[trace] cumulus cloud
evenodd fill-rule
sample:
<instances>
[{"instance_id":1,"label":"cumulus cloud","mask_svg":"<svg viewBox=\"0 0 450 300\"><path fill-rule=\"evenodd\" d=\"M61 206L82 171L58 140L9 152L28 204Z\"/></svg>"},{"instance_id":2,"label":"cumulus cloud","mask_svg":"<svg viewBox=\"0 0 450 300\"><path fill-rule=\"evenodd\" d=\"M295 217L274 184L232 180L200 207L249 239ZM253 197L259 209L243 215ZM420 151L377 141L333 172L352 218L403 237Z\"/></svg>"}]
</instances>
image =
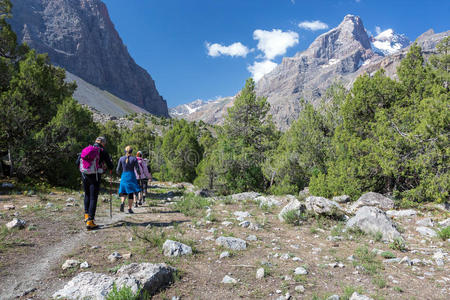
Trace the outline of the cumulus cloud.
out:
<instances>
[{"instance_id":1,"label":"cumulus cloud","mask_svg":"<svg viewBox=\"0 0 450 300\"><path fill-rule=\"evenodd\" d=\"M253 65L248 66L248 70L252 75L253 79L257 82L258 81L266 74L272 71L272 70L278 65L270 60L263 60L265 61L256 62L255 61Z\"/></svg>"},{"instance_id":2,"label":"cumulus cloud","mask_svg":"<svg viewBox=\"0 0 450 300\"><path fill-rule=\"evenodd\" d=\"M213 57L217 57L223 55L225 55L235 57L246 57L247 55L251 50L241 43L239 42L234 43L228 46L226 46L216 43L212 44L207 42L206 47L208 51L208 55Z\"/></svg>"},{"instance_id":3,"label":"cumulus cloud","mask_svg":"<svg viewBox=\"0 0 450 300\"><path fill-rule=\"evenodd\" d=\"M288 48L298 44L299 40L299 36L298 33L290 31L284 32L278 29L274 29L271 31L261 30L259 29L254 31L253 38L258 41L257 48L264 53L264 55L267 60L271 60L277 56L285 54Z\"/></svg>"},{"instance_id":4,"label":"cumulus cloud","mask_svg":"<svg viewBox=\"0 0 450 300\"><path fill-rule=\"evenodd\" d=\"M313 31L322 30L328 29L328 25L325 23L319 20L314 20L316 21L305 21L298 24L299 27L305 29Z\"/></svg>"}]
</instances>

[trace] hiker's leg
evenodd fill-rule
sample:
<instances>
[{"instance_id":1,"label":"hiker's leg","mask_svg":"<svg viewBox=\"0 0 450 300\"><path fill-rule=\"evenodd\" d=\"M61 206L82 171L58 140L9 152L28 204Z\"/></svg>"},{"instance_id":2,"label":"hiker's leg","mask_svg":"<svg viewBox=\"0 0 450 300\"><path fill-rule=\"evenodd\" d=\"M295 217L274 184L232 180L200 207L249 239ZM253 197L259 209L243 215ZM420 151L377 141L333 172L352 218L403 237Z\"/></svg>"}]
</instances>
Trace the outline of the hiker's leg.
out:
<instances>
[{"instance_id":1,"label":"hiker's leg","mask_svg":"<svg viewBox=\"0 0 450 300\"><path fill-rule=\"evenodd\" d=\"M90 197L89 181L86 175L82 174L82 179L84 191L84 210L85 214L89 214L89 202L90 200L89 195Z\"/></svg>"},{"instance_id":2,"label":"hiker's leg","mask_svg":"<svg viewBox=\"0 0 450 300\"><path fill-rule=\"evenodd\" d=\"M94 195L93 200L90 204L90 216L93 220L95 217L96 211L98 199L99 192L100 186L100 176L97 181L97 179L95 179L94 184Z\"/></svg>"},{"instance_id":3,"label":"hiker's leg","mask_svg":"<svg viewBox=\"0 0 450 300\"><path fill-rule=\"evenodd\" d=\"M148 180L144 180L143 183L143 187L142 191L143 197L143 202L145 202L146 194L147 194Z\"/></svg>"},{"instance_id":4,"label":"hiker's leg","mask_svg":"<svg viewBox=\"0 0 450 300\"><path fill-rule=\"evenodd\" d=\"M96 192L96 179L94 178L95 179L90 178L89 191L90 196L89 199L89 212L88 212L90 221L91 220L93 220L95 215L95 209L94 207L96 204L95 196Z\"/></svg>"},{"instance_id":5,"label":"hiker's leg","mask_svg":"<svg viewBox=\"0 0 450 300\"><path fill-rule=\"evenodd\" d=\"M128 205L129 209L132 209L133 201L134 193L130 193L129 195L128 193Z\"/></svg>"}]
</instances>

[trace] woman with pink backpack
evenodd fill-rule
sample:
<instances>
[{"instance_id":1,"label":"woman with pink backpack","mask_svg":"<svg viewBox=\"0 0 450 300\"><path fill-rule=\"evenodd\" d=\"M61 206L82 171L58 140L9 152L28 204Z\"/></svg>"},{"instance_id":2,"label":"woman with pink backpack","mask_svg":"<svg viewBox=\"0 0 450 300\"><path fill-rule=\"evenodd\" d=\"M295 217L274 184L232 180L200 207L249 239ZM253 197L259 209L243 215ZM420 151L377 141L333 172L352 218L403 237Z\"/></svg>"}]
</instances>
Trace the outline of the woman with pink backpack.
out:
<instances>
[{"instance_id":1,"label":"woman with pink backpack","mask_svg":"<svg viewBox=\"0 0 450 300\"><path fill-rule=\"evenodd\" d=\"M146 194L148 185L148 181L152 179L151 175L148 169L148 166L146 162L143 158L142 151L137 151L136 156L138 163L139 171L139 175L136 169L135 174L139 184L141 191L137 193L136 192L137 201L135 202L136 208L138 205L142 205L145 201Z\"/></svg>"}]
</instances>

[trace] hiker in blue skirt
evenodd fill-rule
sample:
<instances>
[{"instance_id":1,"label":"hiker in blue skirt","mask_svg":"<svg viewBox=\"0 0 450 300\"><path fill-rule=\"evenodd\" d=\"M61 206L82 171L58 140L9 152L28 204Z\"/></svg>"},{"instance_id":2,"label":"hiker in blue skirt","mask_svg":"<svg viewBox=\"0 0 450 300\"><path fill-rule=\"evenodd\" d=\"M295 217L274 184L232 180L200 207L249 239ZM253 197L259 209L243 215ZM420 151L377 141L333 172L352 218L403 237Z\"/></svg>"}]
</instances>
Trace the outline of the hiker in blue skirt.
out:
<instances>
[{"instance_id":1,"label":"hiker in blue skirt","mask_svg":"<svg viewBox=\"0 0 450 300\"><path fill-rule=\"evenodd\" d=\"M133 201L134 194L141 191L141 189L136 179L135 170L139 176L140 172L136 157L132 156L133 149L129 145L125 149L126 155L120 158L116 170L118 175L122 172L120 183L119 192L119 196L121 196L121 202L120 211L123 212L125 199L128 195L128 213L134 213L132 209Z\"/></svg>"}]
</instances>

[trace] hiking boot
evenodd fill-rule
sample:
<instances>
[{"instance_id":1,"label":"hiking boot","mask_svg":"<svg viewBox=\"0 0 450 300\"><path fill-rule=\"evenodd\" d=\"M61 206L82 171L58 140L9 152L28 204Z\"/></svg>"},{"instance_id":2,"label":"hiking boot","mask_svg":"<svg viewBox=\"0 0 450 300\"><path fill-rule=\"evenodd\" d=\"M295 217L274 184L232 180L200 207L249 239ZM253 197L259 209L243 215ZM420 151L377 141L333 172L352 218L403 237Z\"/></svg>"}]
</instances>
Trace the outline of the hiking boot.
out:
<instances>
[{"instance_id":1,"label":"hiking boot","mask_svg":"<svg viewBox=\"0 0 450 300\"><path fill-rule=\"evenodd\" d=\"M142 201L139 201L138 203L141 207L143 203L142 202Z\"/></svg>"},{"instance_id":2,"label":"hiking boot","mask_svg":"<svg viewBox=\"0 0 450 300\"><path fill-rule=\"evenodd\" d=\"M135 205L136 209L138 206L138 202L136 200Z\"/></svg>"},{"instance_id":3,"label":"hiking boot","mask_svg":"<svg viewBox=\"0 0 450 300\"><path fill-rule=\"evenodd\" d=\"M85 213L84 216L84 222L86 223L89 217L89 215Z\"/></svg>"},{"instance_id":4,"label":"hiking boot","mask_svg":"<svg viewBox=\"0 0 450 300\"><path fill-rule=\"evenodd\" d=\"M133 214L134 214L134 211L132 209L128 209L128 213Z\"/></svg>"},{"instance_id":5,"label":"hiking boot","mask_svg":"<svg viewBox=\"0 0 450 300\"><path fill-rule=\"evenodd\" d=\"M120 212L124 212L124 203L121 203L120 208Z\"/></svg>"},{"instance_id":6,"label":"hiking boot","mask_svg":"<svg viewBox=\"0 0 450 300\"><path fill-rule=\"evenodd\" d=\"M87 220L86 224L86 228L89 230L97 229L99 226L93 222L95 221L93 220Z\"/></svg>"}]
</instances>

